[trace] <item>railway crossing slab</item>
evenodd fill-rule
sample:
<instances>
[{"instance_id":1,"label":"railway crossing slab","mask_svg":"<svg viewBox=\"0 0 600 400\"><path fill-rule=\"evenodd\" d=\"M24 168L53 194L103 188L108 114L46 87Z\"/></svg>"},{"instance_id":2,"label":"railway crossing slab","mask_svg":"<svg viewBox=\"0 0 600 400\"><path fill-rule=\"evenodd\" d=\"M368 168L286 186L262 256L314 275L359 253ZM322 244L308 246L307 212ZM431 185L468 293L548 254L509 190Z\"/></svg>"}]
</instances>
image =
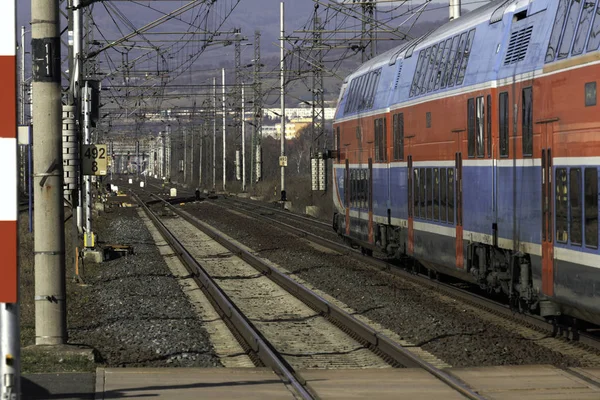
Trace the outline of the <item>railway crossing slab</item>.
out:
<instances>
[{"instance_id":1,"label":"railway crossing slab","mask_svg":"<svg viewBox=\"0 0 600 400\"><path fill-rule=\"evenodd\" d=\"M96 400L134 397L138 399L189 399L208 398L231 399L294 399L294 395L269 368L180 368L176 369L154 368L99 368L96 377ZM513 399L540 400L588 400L600 398L600 369L563 369L543 365L539 366L508 366L444 369L448 373L461 380L486 399L495 400ZM421 369L387 369L322 370L303 370L298 372L306 381L309 389L322 399L462 399L461 395Z\"/></svg>"},{"instance_id":2,"label":"railway crossing slab","mask_svg":"<svg viewBox=\"0 0 600 400\"><path fill-rule=\"evenodd\" d=\"M190 400L205 399L254 399L258 400L285 399L295 399L293 395L272 370L265 368L168 368L109 368L105 369L99 368L96 374L96 400L119 398L151 399L155 400L166 399Z\"/></svg>"},{"instance_id":3,"label":"railway crossing slab","mask_svg":"<svg viewBox=\"0 0 600 400\"><path fill-rule=\"evenodd\" d=\"M583 400L600 399L600 381L595 382L582 376L589 373L598 375L599 369L562 369L551 366L502 366L471 368L452 368L450 373L475 389L486 398L497 400L511 399L540 400L558 399Z\"/></svg>"}]
</instances>

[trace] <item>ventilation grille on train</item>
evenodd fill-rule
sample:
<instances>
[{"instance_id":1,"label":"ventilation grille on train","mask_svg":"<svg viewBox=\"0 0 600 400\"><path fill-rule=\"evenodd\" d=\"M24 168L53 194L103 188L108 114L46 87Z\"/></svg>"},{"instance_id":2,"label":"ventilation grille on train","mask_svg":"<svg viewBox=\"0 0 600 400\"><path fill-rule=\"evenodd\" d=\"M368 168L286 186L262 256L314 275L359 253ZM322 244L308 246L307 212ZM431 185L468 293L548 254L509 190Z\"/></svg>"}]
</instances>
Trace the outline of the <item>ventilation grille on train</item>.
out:
<instances>
[{"instance_id":1,"label":"ventilation grille on train","mask_svg":"<svg viewBox=\"0 0 600 400\"><path fill-rule=\"evenodd\" d=\"M394 85L394 90L398 88L401 76L401 74L403 66L403 61L402 59L399 63L398 68L396 79Z\"/></svg>"},{"instance_id":2,"label":"ventilation grille on train","mask_svg":"<svg viewBox=\"0 0 600 400\"><path fill-rule=\"evenodd\" d=\"M525 59L528 47L532 34L533 26L528 27L518 31L512 32L508 46L504 62L504 66L516 63Z\"/></svg>"}]
</instances>

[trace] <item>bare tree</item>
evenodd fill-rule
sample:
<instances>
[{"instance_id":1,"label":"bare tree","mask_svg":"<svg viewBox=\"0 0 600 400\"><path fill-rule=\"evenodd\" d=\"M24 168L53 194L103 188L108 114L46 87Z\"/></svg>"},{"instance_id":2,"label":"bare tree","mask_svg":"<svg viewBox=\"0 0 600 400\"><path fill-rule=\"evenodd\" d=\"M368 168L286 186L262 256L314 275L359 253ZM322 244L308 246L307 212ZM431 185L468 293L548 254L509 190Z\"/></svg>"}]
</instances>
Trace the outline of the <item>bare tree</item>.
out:
<instances>
[{"instance_id":1,"label":"bare tree","mask_svg":"<svg viewBox=\"0 0 600 400\"><path fill-rule=\"evenodd\" d=\"M309 125L301 129L298 133L297 137L290 141L289 146L290 161L296 164L295 165L296 174L299 175L309 174L310 172L309 160L311 140L311 126Z\"/></svg>"}]
</instances>

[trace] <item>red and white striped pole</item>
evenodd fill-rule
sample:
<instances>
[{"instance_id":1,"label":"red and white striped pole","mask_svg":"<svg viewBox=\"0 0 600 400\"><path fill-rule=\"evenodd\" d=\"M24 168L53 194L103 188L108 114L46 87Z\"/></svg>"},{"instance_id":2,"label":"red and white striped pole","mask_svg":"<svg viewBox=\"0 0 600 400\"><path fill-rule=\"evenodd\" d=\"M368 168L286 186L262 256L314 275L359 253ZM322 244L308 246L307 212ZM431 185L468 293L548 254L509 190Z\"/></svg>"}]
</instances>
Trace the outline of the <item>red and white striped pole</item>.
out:
<instances>
[{"instance_id":1,"label":"red and white striped pole","mask_svg":"<svg viewBox=\"0 0 600 400\"><path fill-rule=\"evenodd\" d=\"M19 323L17 246L18 240L17 219L18 215L17 198L18 189L17 142L17 99L16 86L17 82L16 65L16 0L4 1L0 19L0 72L2 76L0 83L0 185L2 192L0 199L0 253L3 257L0 266L0 399L18 399L20 395L20 336Z\"/></svg>"}]
</instances>

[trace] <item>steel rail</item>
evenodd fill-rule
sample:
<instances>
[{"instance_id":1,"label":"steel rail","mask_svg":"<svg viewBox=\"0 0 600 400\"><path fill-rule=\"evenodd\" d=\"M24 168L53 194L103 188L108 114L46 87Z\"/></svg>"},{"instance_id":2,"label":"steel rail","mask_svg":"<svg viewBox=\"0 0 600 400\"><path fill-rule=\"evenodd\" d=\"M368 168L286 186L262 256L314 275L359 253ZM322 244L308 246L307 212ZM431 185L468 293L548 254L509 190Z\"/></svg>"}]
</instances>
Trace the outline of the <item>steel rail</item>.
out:
<instances>
[{"instance_id":1,"label":"steel rail","mask_svg":"<svg viewBox=\"0 0 600 400\"><path fill-rule=\"evenodd\" d=\"M178 215L206 234L224 247L286 290L312 308L340 324L346 329L396 362L408 368L420 368L429 373L448 386L467 398L474 400L480 400L485 399L473 391L467 386L450 375L418 357L385 335L377 331L340 308L271 266L262 259L234 243L214 228L185 212L179 210L165 200L164 203ZM160 197L152 193L153 197L160 198Z\"/></svg>"},{"instance_id":2,"label":"steel rail","mask_svg":"<svg viewBox=\"0 0 600 400\"><path fill-rule=\"evenodd\" d=\"M180 259L193 272L195 269L194 279L200 286L204 288L220 311L219 314L230 322L248 345L257 355L264 364L270 367L295 389L302 399L312 399L316 398L305 388L305 382L301 382L296 376L294 371L274 348L260 333L221 289L210 276L152 211L135 193L131 191L133 197L143 209L155 225L161 234L174 250Z\"/></svg>"},{"instance_id":3,"label":"steel rail","mask_svg":"<svg viewBox=\"0 0 600 400\"><path fill-rule=\"evenodd\" d=\"M432 279L424 275L407 271L398 266L377 258L363 254L359 251L353 249L344 244L329 240L318 235L270 217L239 207L237 208L257 217L278 225L302 237L336 252L354 257L367 264L378 269L422 285L427 285L457 298L462 301L498 315L512 319L548 333L555 334L557 329L553 324L538 316L527 314L517 313L507 305L487 298L464 289ZM577 332L577 342L594 349L600 350L600 341L597 337L581 332ZM291 216L291 213L269 208L271 210L282 216ZM235 199L234 201L246 204L246 202Z\"/></svg>"},{"instance_id":4,"label":"steel rail","mask_svg":"<svg viewBox=\"0 0 600 400\"><path fill-rule=\"evenodd\" d=\"M267 210L283 215L290 218L296 219L302 221L306 221L327 229L332 230L331 225L328 223L318 219L308 217L291 212L278 209L273 207L269 207L261 204L256 204L256 202L252 202L229 196L222 197L227 200L250 206Z\"/></svg>"}]
</instances>

